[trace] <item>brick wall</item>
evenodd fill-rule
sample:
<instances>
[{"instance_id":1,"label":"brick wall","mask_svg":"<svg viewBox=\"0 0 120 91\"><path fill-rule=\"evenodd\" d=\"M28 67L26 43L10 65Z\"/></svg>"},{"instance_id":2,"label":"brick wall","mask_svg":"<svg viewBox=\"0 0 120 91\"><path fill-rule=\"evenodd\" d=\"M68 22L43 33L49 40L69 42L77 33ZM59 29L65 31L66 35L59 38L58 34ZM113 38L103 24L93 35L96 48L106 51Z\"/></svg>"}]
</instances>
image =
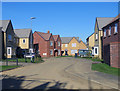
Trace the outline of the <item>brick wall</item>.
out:
<instances>
[{"instance_id":1,"label":"brick wall","mask_svg":"<svg viewBox=\"0 0 120 91\"><path fill-rule=\"evenodd\" d=\"M111 43L110 44L110 65L113 67L120 68L120 55L119 57L120 49L120 42L113 42Z\"/></svg>"}]
</instances>

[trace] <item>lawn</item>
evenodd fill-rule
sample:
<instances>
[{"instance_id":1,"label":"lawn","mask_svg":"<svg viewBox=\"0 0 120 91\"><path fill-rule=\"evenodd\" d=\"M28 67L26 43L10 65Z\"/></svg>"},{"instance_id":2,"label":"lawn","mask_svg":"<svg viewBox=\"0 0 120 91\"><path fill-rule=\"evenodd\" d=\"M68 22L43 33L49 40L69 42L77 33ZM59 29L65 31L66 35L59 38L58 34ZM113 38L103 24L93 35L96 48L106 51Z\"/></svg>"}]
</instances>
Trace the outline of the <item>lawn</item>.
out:
<instances>
[{"instance_id":1,"label":"lawn","mask_svg":"<svg viewBox=\"0 0 120 91\"><path fill-rule=\"evenodd\" d=\"M26 58L18 58L18 62L24 62L31 63L31 59L29 58L28 57L25 62L25 59ZM41 58L35 58L34 61L34 63L40 63L45 61ZM16 59L8 59L8 61L15 62L16 62ZM5 61L7 60L3 60L1 61Z\"/></svg>"},{"instance_id":2,"label":"lawn","mask_svg":"<svg viewBox=\"0 0 120 91\"><path fill-rule=\"evenodd\" d=\"M12 66L2 66L4 65L0 66L0 71L2 71L14 68L21 67L19 66L14 65Z\"/></svg>"},{"instance_id":3,"label":"lawn","mask_svg":"<svg viewBox=\"0 0 120 91\"><path fill-rule=\"evenodd\" d=\"M101 63L97 64L92 64L92 68L90 69L95 70L101 72L102 72L114 75L120 76L120 68L117 68L111 67L108 65L104 63Z\"/></svg>"},{"instance_id":4,"label":"lawn","mask_svg":"<svg viewBox=\"0 0 120 91\"><path fill-rule=\"evenodd\" d=\"M93 57L95 58L89 57L78 57L76 58L81 58L90 60L95 61L99 61L100 62L104 60L102 59L97 58Z\"/></svg>"}]
</instances>

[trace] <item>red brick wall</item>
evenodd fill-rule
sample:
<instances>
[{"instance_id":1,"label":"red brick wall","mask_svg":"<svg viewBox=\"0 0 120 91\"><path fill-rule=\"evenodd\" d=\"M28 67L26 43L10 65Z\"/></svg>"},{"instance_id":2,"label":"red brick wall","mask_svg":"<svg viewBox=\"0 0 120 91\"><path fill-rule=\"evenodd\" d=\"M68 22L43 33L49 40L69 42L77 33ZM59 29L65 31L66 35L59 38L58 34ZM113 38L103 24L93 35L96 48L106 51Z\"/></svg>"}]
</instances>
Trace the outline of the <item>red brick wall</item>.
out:
<instances>
[{"instance_id":1,"label":"red brick wall","mask_svg":"<svg viewBox=\"0 0 120 91\"><path fill-rule=\"evenodd\" d=\"M50 38L50 41L47 41L48 40L44 40L41 36L36 33L38 32L34 32L33 36L34 40L33 44L34 42L34 44L38 44L39 48L40 56L43 57L53 57L54 55L50 55L50 49L52 49L53 50L53 54L54 54L54 44L51 48L50 46L50 42L51 41L53 41L54 43L54 40L52 36ZM47 55L43 55L43 53L47 53Z\"/></svg>"},{"instance_id":2,"label":"red brick wall","mask_svg":"<svg viewBox=\"0 0 120 91\"><path fill-rule=\"evenodd\" d=\"M48 57L54 57L54 40L53 36L51 34L50 41L48 41L47 42L47 49ZM53 55L50 55L50 51L52 48L53 51ZM50 46L50 42L51 41L53 41L53 46Z\"/></svg>"},{"instance_id":3,"label":"red brick wall","mask_svg":"<svg viewBox=\"0 0 120 91\"><path fill-rule=\"evenodd\" d=\"M119 56L120 50L120 42L112 42L114 43L110 43L110 65L113 67L120 68L120 54Z\"/></svg>"},{"instance_id":4,"label":"red brick wall","mask_svg":"<svg viewBox=\"0 0 120 91\"><path fill-rule=\"evenodd\" d=\"M120 57L117 55L120 55L120 45L116 43L120 42L120 20L118 20L116 21L111 24L110 23L111 29L111 34L112 35L108 36L108 30L109 26L108 26L103 29L106 29L106 37L104 37L104 31L103 34L103 56L104 62L112 66L113 67L118 67L118 62L120 59ZM118 23L118 33L114 34L114 29L115 23Z\"/></svg>"},{"instance_id":5,"label":"red brick wall","mask_svg":"<svg viewBox=\"0 0 120 91\"><path fill-rule=\"evenodd\" d=\"M57 53L58 57L59 56L62 56L61 55L61 40L60 35L57 40L56 42L55 40L55 48L59 50L60 50L60 55L58 53L57 51ZM60 46L58 46L58 42L60 42Z\"/></svg>"}]
</instances>

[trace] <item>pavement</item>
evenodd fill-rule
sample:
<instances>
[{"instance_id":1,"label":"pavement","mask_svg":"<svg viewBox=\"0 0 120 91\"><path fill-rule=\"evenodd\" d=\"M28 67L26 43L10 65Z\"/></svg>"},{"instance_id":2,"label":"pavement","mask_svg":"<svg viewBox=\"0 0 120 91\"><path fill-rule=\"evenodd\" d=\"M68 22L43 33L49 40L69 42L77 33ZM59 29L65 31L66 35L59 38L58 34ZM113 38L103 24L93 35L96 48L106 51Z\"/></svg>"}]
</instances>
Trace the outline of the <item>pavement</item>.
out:
<instances>
[{"instance_id":1,"label":"pavement","mask_svg":"<svg viewBox=\"0 0 120 91\"><path fill-rule=\"evenodd\" d=\"M92 61L90 60L83 59L77 58L66 57L62 58L51 58L45 59L44 58L45 62L36 64L27 65L23 67L17 68L9 71L1 72L2 76L1 75L0 79L2 79L2 88L5 89L45 89L43 90L52 89L102 89L100 90L107 89L118 89L118 77L116 76L111 75L95 71L92 71L91 68Z\"/></svg>"}]
</instances>

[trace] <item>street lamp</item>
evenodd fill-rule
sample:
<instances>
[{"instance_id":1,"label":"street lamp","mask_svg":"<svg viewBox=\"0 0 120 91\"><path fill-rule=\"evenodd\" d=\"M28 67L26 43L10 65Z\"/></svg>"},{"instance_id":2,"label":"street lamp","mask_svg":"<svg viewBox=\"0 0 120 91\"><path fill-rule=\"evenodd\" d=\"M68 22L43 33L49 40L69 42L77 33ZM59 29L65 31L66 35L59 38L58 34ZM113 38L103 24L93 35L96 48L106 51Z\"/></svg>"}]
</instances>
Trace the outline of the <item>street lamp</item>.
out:
<instances>
[{"instance_id":1,"label":"street lamp","mask_svg":"<svg viewBox=\"0 0 120 91\"><path fill-rule=\"evenodd\" d=\"M32 28L32 19L36 19L36 17L32 17L30 18L31 20L31 30Z\"/></svg>"},{"instance_id":2,"label":"street lamp","mask_svg":"<svg viewBox=\"0 0 120 91\"><path fill-rule=\"evenodd\" d=\"M32 38L31 37L32 41L30 44L31 46L29 50L30 53L33 52L33 36L31 36ZM32 29L32 19L37 19L34 17L29 18L31 19L31 31ZM30 41L31 41L31 40L30 39Z\"/></svg>"}]
</instances>

